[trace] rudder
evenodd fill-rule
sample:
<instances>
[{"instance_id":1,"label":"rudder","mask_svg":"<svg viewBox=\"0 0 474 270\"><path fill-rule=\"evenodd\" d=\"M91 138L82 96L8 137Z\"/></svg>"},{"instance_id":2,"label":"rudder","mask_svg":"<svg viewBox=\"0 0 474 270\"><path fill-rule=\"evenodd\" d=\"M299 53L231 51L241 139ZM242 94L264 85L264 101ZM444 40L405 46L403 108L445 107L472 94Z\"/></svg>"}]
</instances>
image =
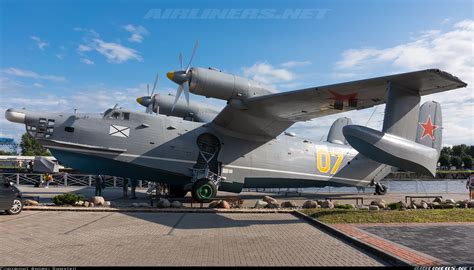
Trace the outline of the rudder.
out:
<instances>
[{"instance_id":1,"label":"rudder","mask_svg":"<svg viewBox=\"0 0 474 270\"><path fill-rule=\"evenodd\" d=\"M420 107L419 118L416 141L417 143L436 149L439 155L442 147L442 119L441 104L437 102L433 101L427 101Z\"/></svg>"}]
</instances>

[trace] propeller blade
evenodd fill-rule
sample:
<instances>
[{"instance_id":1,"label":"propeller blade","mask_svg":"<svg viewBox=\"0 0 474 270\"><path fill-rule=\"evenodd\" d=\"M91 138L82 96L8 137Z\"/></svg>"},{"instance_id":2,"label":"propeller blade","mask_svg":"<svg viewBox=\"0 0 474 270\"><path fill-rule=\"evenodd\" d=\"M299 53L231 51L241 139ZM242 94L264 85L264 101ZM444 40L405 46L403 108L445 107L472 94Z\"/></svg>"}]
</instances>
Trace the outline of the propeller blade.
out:
<instances>
[{"instance_id":1,"label":"propeller blade","mask_svg":"<svg viewBox=\"0 0 474 270\"><path fill-rule=\"evenodd\" d=\"M149 90L149 84L147 84L147 95L149 96L150 95Z\"/></svg>"},{"instance_id":2,"label":"propeller blade","mask_svg":"<svg viewBox=\"0 0 474 270\"><path fill-rule=\"evenodd\" d=\"M187 104L189 107L189 84L187 81L183 83L183 88Z\"/></svg>"},{"instance_id":3,"label":"propeller blade","mask_svg":"<svg viewBox=\"0 0 474 270\"><path fill-rule=\"evenodd\" d=\"M199 43L200 42L196 41L195 46L194 46L192 54L187 67L186 69L186 73L187 73L189 69L194 56L197 49L199 45Z\"/></svg>"},{"instance_id":4,"label":"propeller blade","mask_svg":"<svg viewBox=\"0 0 474 270\"><path fill-rule=\"evenodd\" d=\"M183 70L183 63L182 54L180 52L179 56L180 68L180 70Z\"/></svg>"},{"instance_id":5,"label":"propeller blade","mask_svg":"<svg viewBox=\"0 0 474 270\"><path fill-rule=\"evenodd\" d=\"M159 77L158 72L157 75L156 75L152 91L151 96L153 96L155 90Z\"/></svg>"},{"instance_id":6,"label":"propeller blade","mask_svg":"<svg viewBox=\"0 0 474 270\"><path fill-rule=\"evenodd\" d=\"M177 104L177 102L182 92L183 88L182 84L181 86L180 84L177 90L177 93L175 99L175 100L172 107L171 112L173 112L176 104Z\"/></svg>"},{"instance_id":7,"label":"propeller blade","mask_svg":"<svg viewBox=\"0 0 474 270\"><path fill-rule=\"evenodd\" d=\"M152 94L148 107L147 105L147 113L153 114L153 109L155 105L155 96L153 95L153 91Z\"/></svg>"}]
</instances>

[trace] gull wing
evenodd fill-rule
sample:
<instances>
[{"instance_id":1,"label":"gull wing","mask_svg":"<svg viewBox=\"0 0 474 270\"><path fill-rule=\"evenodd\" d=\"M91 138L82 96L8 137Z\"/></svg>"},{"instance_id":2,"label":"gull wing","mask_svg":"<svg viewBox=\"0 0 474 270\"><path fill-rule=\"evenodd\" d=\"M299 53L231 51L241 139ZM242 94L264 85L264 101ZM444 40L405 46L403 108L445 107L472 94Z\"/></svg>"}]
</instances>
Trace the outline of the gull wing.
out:
<instances>
[{"instance_id":1,"label":"gull wing","mask_svg":"<svg viewBox=\"0 0 474 270\"><path fill-rule=\"evenodd\" d=\"M412 72L379 77L324 86L310 88L278 93L255 97L243 100L231 100L228 104L216 117L212 123L222 130L239 137L253 137L268 140L276 137L296 122L310 120L315 118L353 110L359 110L385 103L385 95L389 81L421 95L427 95L467 86L464 82L449 73L436 69L430 69Z\"/></svg>"}]
</instances>

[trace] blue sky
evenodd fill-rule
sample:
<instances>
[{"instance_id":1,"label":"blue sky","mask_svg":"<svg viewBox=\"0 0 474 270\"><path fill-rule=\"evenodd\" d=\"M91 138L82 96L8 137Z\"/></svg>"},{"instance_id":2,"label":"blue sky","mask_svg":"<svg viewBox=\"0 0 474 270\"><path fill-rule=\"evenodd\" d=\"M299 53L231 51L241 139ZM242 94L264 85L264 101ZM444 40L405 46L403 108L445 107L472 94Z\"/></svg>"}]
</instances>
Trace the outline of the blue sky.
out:
<instances>
[{"instance_id":1,"label":"blue sky","mask_svg":"<svg viewBox=\"0 0 474 270\"><path fill-rule=\"evenodd\" d=\"M143 110L134 99L146 93L145 83L152 83L156 73L160 73L159 93L175 92L176 85L166 79L165 72L179 68L178 55L182 51L186 63L196 39L201 43L192 66L217 67L227 72L249 77L271 85L282 91L433 67L444 69L469 83L474 82L473 21L473 1L467 1L89 1L0 1L0 110L16 107L46 111L71 111L76 108L83 112L101 112L116 103L134 110ZM473 126L474 100L471 88L466 88L454 95L446 93L428 97L440 101L443 107L445 144L467 143L474 144ZM275 10L275 14L280 14L286 10L313 10L313 16L309 18L277 19L218 19L146 18L151 10L190 9L244 10L255 9L260 12L265 9ZM330 125L337 117L327 117L296 125L292 129L300 136L318 140L326 134ZM0 119L0 136L17 137L23 132L22 127L7 122L1 114ZM359 124L365 124L372 113L373 108L358 112L345 114ZM384 106L379 107L368 125L380 127ZM193 96L191 100L203 100L218 105L222 103Z\"/></svg>"}]
</instances>

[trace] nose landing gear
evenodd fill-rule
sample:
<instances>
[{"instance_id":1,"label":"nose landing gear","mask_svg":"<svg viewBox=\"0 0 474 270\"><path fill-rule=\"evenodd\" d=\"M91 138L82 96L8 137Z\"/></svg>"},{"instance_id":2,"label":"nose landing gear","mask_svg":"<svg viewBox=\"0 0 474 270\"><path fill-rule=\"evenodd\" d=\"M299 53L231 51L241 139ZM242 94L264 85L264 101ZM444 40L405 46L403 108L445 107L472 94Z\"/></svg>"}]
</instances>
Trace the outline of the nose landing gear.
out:
<instances>
[{"instance_id":1,"label":"nose landing gear","mask_svg":"<svg viewBox=\"0 0 474 270\"><path fill-rule=\"evenodd\" d=\"M374 182L374 180L371 184L371 186L375 185L375 191L374 195L385 195L388 189L386 186L378 182Z\"/></svg>"}]
</instances>

